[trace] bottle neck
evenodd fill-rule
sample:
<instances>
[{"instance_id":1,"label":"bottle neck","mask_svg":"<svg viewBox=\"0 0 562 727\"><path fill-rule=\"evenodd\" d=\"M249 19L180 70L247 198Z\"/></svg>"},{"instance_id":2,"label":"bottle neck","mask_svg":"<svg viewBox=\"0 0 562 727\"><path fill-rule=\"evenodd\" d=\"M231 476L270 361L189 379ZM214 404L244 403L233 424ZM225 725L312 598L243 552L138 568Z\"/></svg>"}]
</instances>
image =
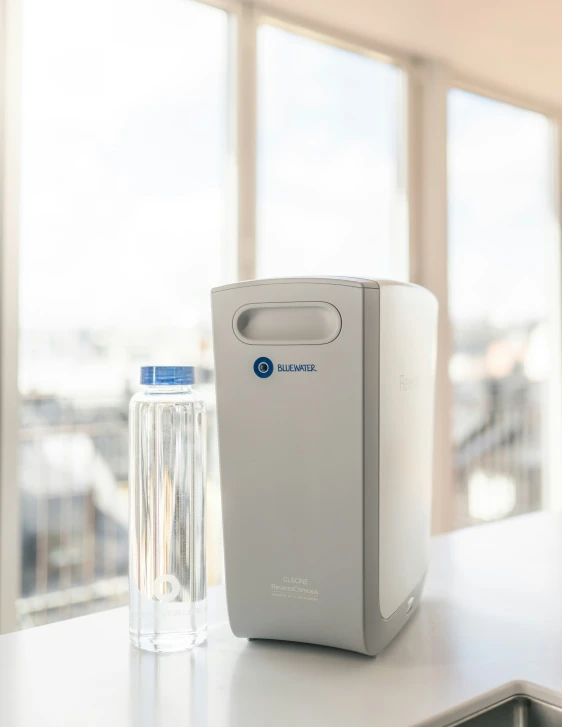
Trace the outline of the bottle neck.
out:
<instances>
[{"instance_id":1,"label":"bottle neck","mask_svg":"<svg viewBox=\"0 0 562 727\"><path fill-rule=\"evenodd\" d=\"M144 393L149 394L177 394L192 393L192 385L148 385L144 384Z\"/></svg>"}]
</instances>

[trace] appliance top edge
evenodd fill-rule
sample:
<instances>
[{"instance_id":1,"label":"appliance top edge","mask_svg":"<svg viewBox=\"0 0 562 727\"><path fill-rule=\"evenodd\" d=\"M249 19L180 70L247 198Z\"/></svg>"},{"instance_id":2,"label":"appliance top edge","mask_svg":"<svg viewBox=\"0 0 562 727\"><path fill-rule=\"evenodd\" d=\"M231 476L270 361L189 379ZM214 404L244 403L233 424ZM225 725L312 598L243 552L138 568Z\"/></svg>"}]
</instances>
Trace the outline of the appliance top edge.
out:
<instances>
[{"instance_id":1,"label":"appliance top edge","mask_svg":"<svg viewBox=\"0 0 562 727\"><path fill-rule=\"evenodd\" d=\"M386 280L376 280L338 276L329 277L321 276L316 277L287 277L250 280L214 287L211 292L215 293L233 289L258 286L284 284L327 284L340 285L363 288L373 288L378 289L385 286L401 286L419 288L420 286L410 283L400 281Z\"/></svg>"}]
</instances>

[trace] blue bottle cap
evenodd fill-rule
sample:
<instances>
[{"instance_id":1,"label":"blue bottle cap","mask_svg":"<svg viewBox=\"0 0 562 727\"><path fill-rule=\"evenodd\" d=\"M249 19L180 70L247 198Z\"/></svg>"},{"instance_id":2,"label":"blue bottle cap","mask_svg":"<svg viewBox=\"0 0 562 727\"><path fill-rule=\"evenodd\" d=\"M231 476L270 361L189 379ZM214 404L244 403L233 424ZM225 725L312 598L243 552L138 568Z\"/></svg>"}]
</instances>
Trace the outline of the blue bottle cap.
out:
<instances>
[{"instance_id":1,"label":"blue bottle cap","mask_svg":"<svg viewBox=\"0 0 562 727\"><path fill-rule=\"evenodd\" d=\"M179 385L177 386L193 384L194 374L194 366L143 366L141 369L141 384L146 385L163 385L168 386Z\"/></svg>"}]
</instances>

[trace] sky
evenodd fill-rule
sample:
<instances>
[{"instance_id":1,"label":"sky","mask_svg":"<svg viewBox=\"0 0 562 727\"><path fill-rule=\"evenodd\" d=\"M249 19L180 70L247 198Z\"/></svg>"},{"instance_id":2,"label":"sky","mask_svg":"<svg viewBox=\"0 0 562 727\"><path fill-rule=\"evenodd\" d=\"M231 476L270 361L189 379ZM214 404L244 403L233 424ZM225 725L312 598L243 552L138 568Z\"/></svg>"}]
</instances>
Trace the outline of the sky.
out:
<instances>
[{"instance_id":1,"label":"sky","mask_svg":"<svg viewBox=\"0 0 562 727\"><path fill-rule=\"evenodd\" d=\"M539 114L459 90L452 90L449 95L448 107L449 263L449 293L451 313L454 322L482 321L501 327L540 320L547 316L549 300L548 274L552 261L552 246L556 241L553 187L551 177L553 151L548 120Z\"/></svg>"},{"instance_id":2,"label":"sky","mask_svg":"<svg viewBox=\"0 0 562 727\"><path fill-rule=\"evenodd\" d=\"M400 101L403 84L402 72L394 66L263 25L258 32L258 235L257 264L259 276L294 275L346 275L362 277L406 277L405 255L406 241L404 225L400 226L400 205L406 191L401 186L399 150Z\"/></svg>"},{"instance_id":3,"label":"sky","mask_svg":"<svg viewBox=\"0 0 562 727\"><path fill-rule=\"evenodd\" d=\"M228 149L228 20L225 12L187 0L99 0L95 3L78 3L73 0L24 0L21 250L21 325L23 329L94 328L191 327L209 319L209 288L233 278L228 245L227 180L235 162ZM399 146L403 83L402 73L393 66L264 25L258 32L258 275L337 274L404 278L407 259L405 196ZM553 222L549 202L549 130L545 117L460 91L449 95L449 213L451 311L455 321L485 320L502 326L543 317L547 308L545 277Z\"/></svg>"},{"instance_id":4,"label":"sky","mask_svg":"<svg viewBox=\"0 0 562 727\"><path fill-rule=\"evenodd\" d=\"M222 249L225 237L227 18L225 13L203 5L175 0L98 0L94 3L77 3L72 0L24 0L23 100L21 216L21 327L26 328L188 326L207 316L209 288L224 281Z\"/></svg>"},{"instance_id":5,"label":"sky","mask_svg":"<svg viewBox=\"0 0 562 727\"><path fill-rule=\"evenodd\" d=\"M228 26L225 12L185 0L105 0L89 5L68 0L24 0L21 310L22 328L154 327L160 324L189 326L209 317L209 288L234 277L227 264L227 173L232 164L227 143ZM396 68L267 26L259 30L258 275L336 274L389 277L394 270L405 276L405 236L398 209L404 202L404 191L398 188L397 136L401 74Z\"/></svg>"}]
</instances>

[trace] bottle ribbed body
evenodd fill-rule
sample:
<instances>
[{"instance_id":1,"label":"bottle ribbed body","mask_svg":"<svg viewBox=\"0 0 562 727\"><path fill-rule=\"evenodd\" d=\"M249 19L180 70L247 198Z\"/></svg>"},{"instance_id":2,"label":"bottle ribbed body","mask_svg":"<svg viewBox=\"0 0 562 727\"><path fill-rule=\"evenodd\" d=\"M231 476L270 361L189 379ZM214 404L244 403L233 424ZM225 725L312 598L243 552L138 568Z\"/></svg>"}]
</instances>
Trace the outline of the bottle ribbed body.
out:
<instances>
[{"instance_id":1,"label":"bottle ribbed body","mask_svg":"<svg viewBox=\"0 0 562 727\"><path fill-rule=\"evenodd\" d=\"M149 386L133 397L130 404L129 523L130 639L135 646L152 651L175 651L189 648L204 641L206 633L205 493L205 412L202 400L190 386Z\"/></svg>"}]
</instances>

